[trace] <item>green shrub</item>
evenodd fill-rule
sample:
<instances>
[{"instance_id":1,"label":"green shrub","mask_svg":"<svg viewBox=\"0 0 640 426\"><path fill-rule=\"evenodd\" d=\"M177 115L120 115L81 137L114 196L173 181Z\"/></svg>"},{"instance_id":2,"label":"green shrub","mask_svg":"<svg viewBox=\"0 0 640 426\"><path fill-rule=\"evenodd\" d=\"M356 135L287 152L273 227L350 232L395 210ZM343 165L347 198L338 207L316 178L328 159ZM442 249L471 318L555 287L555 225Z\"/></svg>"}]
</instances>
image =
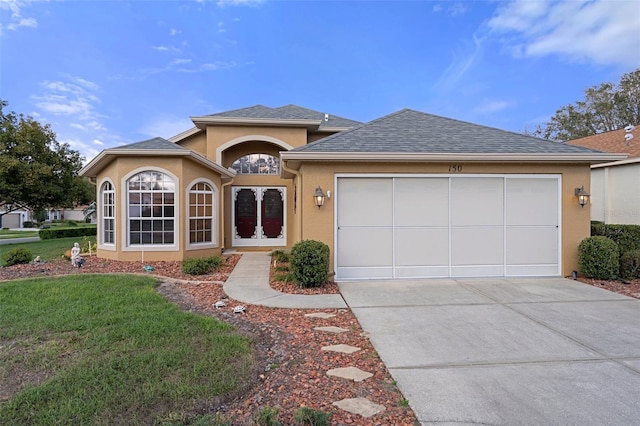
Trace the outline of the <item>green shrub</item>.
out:
<instances>
[{"instance_id":1,"label":"green shrub","mask_svg":"<svg viewBox=\"0 0 640 426\"><path fill-rule=\"evenodd\" d=\"M185 274L194 275L204 275L215 271L219 269L224 262L223 258L219 256L211 256L213 257L200 258L186 259L182 264L182 270Z\"/></svg>"},{"instance_id":2,"label":"green shrub","mask_svg":"<svg viewBox=\"0 0 640 426\"><path fill-rule=\"evenodd\" d=\"M307 407L300 407L294 414L294 420L300 424L304 425L317 426L330 426L330 421L331 413L327 413L320 410L315 410L311 408Z\"/></svg>"},{"instance_id":3,"label":"green shrub","mask_svg":"<svg viewBox=\"0 0 640 426\"><path fill-rule=\"evenodd\" d=\"M578 248L579 263L581 272L587 277L601 279L609 280L617 278L619 273L619 249L617 244L609 238L602 236L593 236L585 239L581 242Z\"/></svg>"},{"instance_id":4,"label":"green shrub","mask_svg":"<svg viewBox=\"0 0 640 426\"><path fill-rule=\"evenodd\" d=\"M26 228L33 228L33 222L31 221L26 221L24 222L23 223L23 227Z\"/></svg>"},{"instance_id":5,"label":"green shrub","mask_svg":"<svg viewBox=\"0 0 640 426\"><path fill-rule=\"evenodd\" d=\"M24 247L20 247L10 250L3 255L3 260L6 266L10 266L18 264L27 264L33 259L33 255L31 251Z\"/></svg>"},{"instance_id":6,"label":"green shrub","mask_svg":"<svg viewBox=\"0 0 640 426\"><path fill-rule=\"evenodd\" d=\"M623 254L620 259L620 276L625 279L633 279L640 278L640 250L631 250Z\"/></svg>"},{"instance_id":7,"label":"green shrub","mask_svg":"<svg viewBox=\"0 0 640 426\"><path fill-rule=\"evenodd\" d=\"M619 247L620 254L623 254L629 251L640 249L640 225L609 225L594 221L591 224L591 235L596 236L598 235L607 237L617 243Z\"/></svg>"},{"instance_id":8,"label":"green shrub","mask_svg":"<svg viewBox=\"0 0 640 426\"><path fill-rule=\"evenodd\" d=\"M40 229L39 234L40 239L44 240L51 239L74 237L93 236L97 236L97 228L93 226L88 227L60 228Z\"/></svg>"},{"instance_id":9,"label":"green shrub","mask_svg":"<svg viewBox=\"0 0 640 426\"><path fill-rule=\"evenodd\" d=\"M296 282L295 278L291 272L282 272L280 273L274 274L273 279L280 282L287 283L291 283Z\"/></svg>"},{"instance_id":10,"label":"green shrub","mask_svg":"<svg viewBox=\"0 0 640 426\"><path fill-rule=\"evenodd\" d=\"M310 240L305 240L297 243L292 247L290 263L291 272L295 280L299 286L304 288L311 287L319 287L328 281L329 256L330 252L328 246L320 241Z\"/></svg>"},{"instance_id":11,"label":"green shrub","mask_svg":"<svg viewBox=\"0 0 640 426\"><path fill-rule=\"evenodd\" d=\"M281 423L277 420L278 418L279 410L276 408L266 407L262 407L254 417L255 423L260 426L281 426Z\"/></svg>"},{"instance_id":12,"label":"green shrub","mask_svg":"<svg viewBox=\"0 0 640 426\"><path fill-rule=\"evenodd\" d=\"M274 250L271 254L272 258L278 262L284 263L288 263L290 260L290 255L288 252L281 250Z\"/></svg>"}]
</instances>

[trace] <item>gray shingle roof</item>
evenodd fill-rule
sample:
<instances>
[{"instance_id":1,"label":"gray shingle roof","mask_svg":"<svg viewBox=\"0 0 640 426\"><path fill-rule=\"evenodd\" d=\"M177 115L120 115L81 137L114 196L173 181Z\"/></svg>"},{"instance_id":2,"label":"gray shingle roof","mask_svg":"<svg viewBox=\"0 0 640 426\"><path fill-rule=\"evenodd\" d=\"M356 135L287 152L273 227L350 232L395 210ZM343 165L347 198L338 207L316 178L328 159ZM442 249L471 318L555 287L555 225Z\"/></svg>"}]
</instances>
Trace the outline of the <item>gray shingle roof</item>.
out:
<instances>
[{"instance_id":1,"label":"gray shingle roof","mask_svg":"<svg viewBox=\"0 0 640 426\"><path fill-rule=\"evenodd\" d=\"M327 128L352 128L360 125L360 122L329 114L328 120L324 122L325 113L301 107L293 104L289 104L281 107L275 108L266 107L262 105L256 105L251 107L222 112L209 115L213 117L240 118L269 119L281 119L285 120L290 119L322 120L320 129Z\"/></svg>"},{"instance_id":2,"label":"gray shingle roof","mask_svg":"<svg viewBox=\"0 0 640 426\"><path fill-rule=\"evenodd\" d=\"M145 149L154 150L186 150L186 148L162 138L157 137L147 140L138 142L117 147L116 149L135 150L141 150Z\"/></svg>"},{"instance_id":3,"label":"gray shingle roof","mask_svg":"<svg viewBox=\"0 0 640 426\"><path fill-rule=\"evenodd\" d=\"M433 115L408 109L404 109L372 121L356 128L332 135L307 145L295 149L291 152L353 152L442 153L536 153L595 153L599 151L576 147L507 131Z\"/></svg>"}]
</instances>

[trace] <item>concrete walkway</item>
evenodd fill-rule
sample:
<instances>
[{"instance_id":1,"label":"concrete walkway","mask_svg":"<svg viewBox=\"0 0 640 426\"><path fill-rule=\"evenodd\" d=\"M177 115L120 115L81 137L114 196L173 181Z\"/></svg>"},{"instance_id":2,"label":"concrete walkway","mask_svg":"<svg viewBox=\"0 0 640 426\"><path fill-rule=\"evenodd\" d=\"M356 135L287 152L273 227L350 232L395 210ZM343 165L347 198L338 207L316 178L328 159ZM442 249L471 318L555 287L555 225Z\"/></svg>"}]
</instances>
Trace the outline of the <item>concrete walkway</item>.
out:
<instances>
[{"instance_id":1,"label":"concrete walkway","mask_svg":"<svg viewBox=\"0 0 640 426\"><path fill-rule=\"evenodd\" d=\"M323 309L338 308L348 308L341 294L311 295L299 295L282 293L271 288L269 284L269 273L271 258L268 252L247 252L242 254L243 255L223 286L224 290L229 297L244 303L279 308Z\"/></svg>"}]
</instances>

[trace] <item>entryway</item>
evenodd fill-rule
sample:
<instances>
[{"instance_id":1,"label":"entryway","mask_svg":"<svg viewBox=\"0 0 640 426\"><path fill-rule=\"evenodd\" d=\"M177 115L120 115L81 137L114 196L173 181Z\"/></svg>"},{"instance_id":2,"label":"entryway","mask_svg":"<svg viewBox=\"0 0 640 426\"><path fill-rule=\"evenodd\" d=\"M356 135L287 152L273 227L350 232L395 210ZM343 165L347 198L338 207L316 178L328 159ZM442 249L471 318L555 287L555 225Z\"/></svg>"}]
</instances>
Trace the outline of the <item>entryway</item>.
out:
<instances>
[{"instance_id":1,"label":"entryway","mask_svg":"<svg viewBox=\"0 0 640 426\"><path fill-rule=\"evenodd\" d=\"M286 187L232 187L233 247L262 246L286 246Z\"/></svg>"}]
</instances>

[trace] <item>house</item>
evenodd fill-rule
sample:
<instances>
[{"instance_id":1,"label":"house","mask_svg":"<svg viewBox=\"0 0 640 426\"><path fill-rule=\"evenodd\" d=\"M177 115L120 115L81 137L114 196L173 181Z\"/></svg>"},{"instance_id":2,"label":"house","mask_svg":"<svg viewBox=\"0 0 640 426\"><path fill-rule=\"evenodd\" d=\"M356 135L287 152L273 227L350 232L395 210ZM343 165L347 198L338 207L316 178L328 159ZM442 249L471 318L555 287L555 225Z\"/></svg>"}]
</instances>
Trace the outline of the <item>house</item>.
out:
<instances>
[{"instance_id":1,"label":"house","mask_svg":"<svg viewBox=\"0 0 640 426\"><path fill-rule=\"evenodd\" d=\"M569 141L565 144L613 153L628 153L628 158L624 160L591 165L591 219L609 224L631 224L640 225L640 125L638 125Z\"/></svg>"},{"instance_id":2,"label":"house","mask_svg":"<svg viewBox=\"0 0 640 426\"><path fill-rule=\"evenodd\" d=\"M622 160L625 156L562 144L406 109L364 124L348 119L292 105L275 108L260 105L211 115L190 117L195 127L168 140L157 138L102 151L81 170L81 175L96 178L98 194L98 257L123 260L175 260L219 254L223 250L267 250L290 247L299 240L313 239L325 242L331 249L331 267L338 279L569 275L577 266L577 246L589 233L589 209L580 207L574 188L589 188L590 164Z\"/></svg>"}]
</instances>

